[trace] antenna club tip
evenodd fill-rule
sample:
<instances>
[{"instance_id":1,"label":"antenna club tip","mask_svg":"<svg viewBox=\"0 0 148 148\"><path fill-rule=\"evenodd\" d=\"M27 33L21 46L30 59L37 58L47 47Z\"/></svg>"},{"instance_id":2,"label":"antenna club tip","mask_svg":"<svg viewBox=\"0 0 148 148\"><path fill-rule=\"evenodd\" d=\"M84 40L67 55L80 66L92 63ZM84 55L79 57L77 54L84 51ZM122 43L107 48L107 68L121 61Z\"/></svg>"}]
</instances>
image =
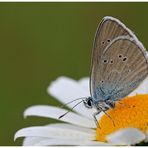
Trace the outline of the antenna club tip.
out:
<instances>
[{"instance_id":1,"label":"antenna club tip","mask_svg":"<svg viewBox=\"0 0 148 148\"><path fill-rule=\"evenodd\" d=\"M57 118L60 119L64 116L62 115Z\"/></svg>"}]
</instances>

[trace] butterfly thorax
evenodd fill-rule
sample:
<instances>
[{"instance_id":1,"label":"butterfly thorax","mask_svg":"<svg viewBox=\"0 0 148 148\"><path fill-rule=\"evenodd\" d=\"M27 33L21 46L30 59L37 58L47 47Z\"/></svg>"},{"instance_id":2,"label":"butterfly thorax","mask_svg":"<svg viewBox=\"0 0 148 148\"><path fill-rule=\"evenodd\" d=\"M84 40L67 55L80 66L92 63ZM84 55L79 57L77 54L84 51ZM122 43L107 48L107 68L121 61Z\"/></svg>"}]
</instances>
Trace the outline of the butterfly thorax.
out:
<instances>
[{"instance_id":1,"label":"butterfly thorax","mask_svg":"<svg viewBox=\"0 0 148 148\"><path fill-rule=\"evenodd\" d=\"M115 106L115 102L110 100L111 99L102 100L94 101L94 99L90 97L89 97L84 100L83 101L84 105L88 108L95 108L99 111L105 111L111 108L114 108Z\"/></svg>"},{"instance_id":2,"label":"butterfly thorax","mask_svg":"<svg viewBox=\"0 0 148 148\"><path fill-rule=\"evenodd\" d=\"M115 107L115 103L110 101L111 100L100 100L98 103L94 104L94 107L98 110L105 111L111 108L114 108Z\"/></svg>"}]
</instances>

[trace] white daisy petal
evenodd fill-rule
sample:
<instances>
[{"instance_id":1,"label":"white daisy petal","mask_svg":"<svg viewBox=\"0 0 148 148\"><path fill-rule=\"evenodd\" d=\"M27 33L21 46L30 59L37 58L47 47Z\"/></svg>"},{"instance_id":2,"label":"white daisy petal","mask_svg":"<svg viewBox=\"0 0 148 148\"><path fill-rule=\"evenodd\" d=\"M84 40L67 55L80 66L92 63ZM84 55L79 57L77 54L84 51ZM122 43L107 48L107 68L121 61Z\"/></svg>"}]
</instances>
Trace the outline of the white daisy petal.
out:
<instances>
[{"instance_id":1,"label":"white daisy petal","mask_svg":"<svg viewBox=\"0 0 148 148\"><path fill-rule=\"evenodd\" d=\"M80 140L73 140L69 139L71 140L59 139L45 139L47 140L43 140L35 144L37 146L41 146L56 145L76 145L87 146L85 145L90 146L96 146L94 145L98 146L102 146L105 145L103 146L109 145L109 144L101 142L94 141L90 141L86 140L88 141L82 140L84 141Z\"/></svg>"},{"instance_id":2,"label":"white daisy petal","mask_svg":"<svg viewBox=\"0 0 148 148\"><path fill-rule=\"evenodd\" d=\"M66 115L63 117L59 119L58 118L62 115L67 112L67 110L56 107L50 106L40 105L36 105L38 106L32 106L26 109L24 113L25 118L26 117L29 116L37 116L51 118L59 120L70 123L77 125L91 128L95 128L96 126L94 120L91 120L85 117L84 117L72 112L70 112Z\"/></svg>"},{"instance_id":3,"label":"white daisy petal","mask_svg":"<svg viewBox=\"0 0 148 148\"><path fill-rule=\"evenodd\" d=\"M147 144L148 140L148 129L146 132L146 136L145 141Z\"/></svg>"},{"instance_id":4,"label":"white daisy petal","mask_svg":"<svg viewBox=\"0 0 148 148\"><path fill-rule=\"evenodd\" d=\"M122 129L115 132L107 136L106 138L109 143L112 143L120 145L134 145L138 143L139 143L145 139L145 134L138 129L134 128L124 128L126 129Z\"/></svg>"},{"instance_id":5,"label":"white daisy petal","mask_svg":"<svg viewBox=\"0 0 148 148\"><path fill-rule=\"evenodd\" d=\"M95 139L95 135L91 133L84 132L84 131L69 129L63 128L65 129L58 127L53 127L47 126L49 127L43 126L45 127L41 126L33 126L35 127L30 127L22 129L16 132L14 139L15 140L20 137L36 137L34 136L39 137L52 138L61 139L65 139L69 140L67 139L82 140L93 140Z\"/></svg>"},{"instance_id":6,"label":"white daisy petal","mask_svg":"<svg viewBox=\"0 0 148 148\"><path fill-rule=\"evenodd\" d=\"M83 78L82 78L77 82L84 88L85 88L88 93L88 97L90 95L90 91L89 82L89 78L87 77Z\"/></svg>"},{"instance_id":7,"label":"white daisy petal","mask_svg":"<svg viewBox=\"0 0 148 148\"><path fill-rule=\"evenodd\" d=\"M85 132L89 133L89 132L95 135L96 130L95 132L95 130L89 128L85 128L69 124L63 123L56 123L52 124L46 125L47 127L51 126L49 127L56 127L60 128L59 127L63 129L70 129L80 131L78 130ZM35 137L28 137L24 139L23 144L23 145L27 146L36 145L49 145L49 144L51 141L51 139L47 138ZM57 145L59 143L59 139L58 141ZM52 143L53 143L53 139L52 138Z\"/></svg>"},{"instance_id":8,"label":"white daisy petal","mask_svg":"<svg viewBox=\"0 0 148 148\"><path fill-rule=\"evenodd\" d=\"M87 88L81 87L83 86L79 84L79 82L69 78L65 77L59 77L56 81L52 82L50 86L48 88L48 93L52 95L54 97L60 101L64 104L75 99L80 98L86 97L90 96L89 92L85 89ZM95 111L95 109L87 109L82 102L81 104L80 104L74 108L75 111L91 119L94 117L92 115ZM71 108L78 102L82 100L79 100L67 105L68 106Z\"/></svg>"},{"instance_id":9,"label":"white daisy petal","mask_svg":"<svg viewBox=\"0 0 148 148\"><path fill-rule=\"evenodd\" d=\"M55 124L50 124L46 126L55 127L59 127L65 129L63 128L67 129L71 129L79 131L81 131L94 134L95 135L96 134L96 130L94 129L83 127L78 126L70 124L62 123L53 123Z\"/></svg>"},{"instance_id":10,"label":"white daisy petal","mask_svg":"<svg viewBox=\"0 0 148 148\"><path fill-rule=\"evenodd\" d=\"M40 143L38 142L43 141L48 139L50 138L40 137L26 137L25 139L24 137L23 144L21 145L28 146L32 146L37 144L35 143Z\"/></svg>"},{"instance_id":11,"label":"white daisy petal","mask_svg":"<svg viewBox=\"0 0 148 148\"><path fill-rule=\"evenodd\" d=\"M141 84L138 88L137 86L137 90L136 88L129 96L135 96L137 94L148 94L148 76Z\"/></svg>"}]
</instances>

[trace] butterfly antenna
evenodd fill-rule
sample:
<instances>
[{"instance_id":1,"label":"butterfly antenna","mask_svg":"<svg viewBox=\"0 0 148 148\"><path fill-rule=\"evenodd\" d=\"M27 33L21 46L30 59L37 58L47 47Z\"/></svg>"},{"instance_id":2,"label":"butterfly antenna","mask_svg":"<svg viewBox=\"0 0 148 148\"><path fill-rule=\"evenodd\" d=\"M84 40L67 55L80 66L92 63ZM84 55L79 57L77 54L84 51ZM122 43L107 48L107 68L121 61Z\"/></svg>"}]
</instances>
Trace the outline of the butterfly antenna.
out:
<instances>
[{"instance_id":1,"label":"butterfly antenna","mask_svg":"<svg viewBox=\"0 0 148 148\"><path fill-rule=\"evenodd\" d=\"M78 100L86 98L87 97L82 97L84 98L78 98L64 104L60 106L62 108L69 104L70 104Z\"/></svg>"},{"instance_id":2,"label":"butterfly antenna","mask_svg":"<svg viewBox=\"0 0 148 148\"><path fill-rule=\"evenodd\" d=\"M60 119L70 112L71 111L78 105L83 101L83 100L79 102L71 108L72 109L68 111L59 117L57 118Z\"/></svg>"}]
</instances>

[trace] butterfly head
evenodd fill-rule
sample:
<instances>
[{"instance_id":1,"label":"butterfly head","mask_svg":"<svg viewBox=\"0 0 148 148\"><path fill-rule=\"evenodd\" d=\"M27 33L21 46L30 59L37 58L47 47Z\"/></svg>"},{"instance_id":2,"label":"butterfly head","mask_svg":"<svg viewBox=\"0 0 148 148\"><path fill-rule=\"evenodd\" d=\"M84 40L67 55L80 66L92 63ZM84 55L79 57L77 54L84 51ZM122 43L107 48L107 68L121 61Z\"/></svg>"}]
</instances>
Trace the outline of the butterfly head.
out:
<instances>
[{"instance_id":1,"label":"butterfly head","mask_svg":"<svg viewBox=\"0 0 148 148\"><path fill-rule=\"evenodd\" d=\"M92 98L90 97L88 97L84 99L83 102L86 108L92 108L93 106Z\"/></svg>"},{"instance_id":2,"label":"butterfly head","mask_svg":"<svg viewBox=\"0 0 148 148\"><path fill-rule=\"evenodd\" d=\"M114 108L115 106L115 102L109 99L96 101L90 97L88 97L84 99L83 102L86 108L93 108L93 107L97 109L98 110L106 111L107 110L111 108Z\"/></svg>"}]
</instances>

